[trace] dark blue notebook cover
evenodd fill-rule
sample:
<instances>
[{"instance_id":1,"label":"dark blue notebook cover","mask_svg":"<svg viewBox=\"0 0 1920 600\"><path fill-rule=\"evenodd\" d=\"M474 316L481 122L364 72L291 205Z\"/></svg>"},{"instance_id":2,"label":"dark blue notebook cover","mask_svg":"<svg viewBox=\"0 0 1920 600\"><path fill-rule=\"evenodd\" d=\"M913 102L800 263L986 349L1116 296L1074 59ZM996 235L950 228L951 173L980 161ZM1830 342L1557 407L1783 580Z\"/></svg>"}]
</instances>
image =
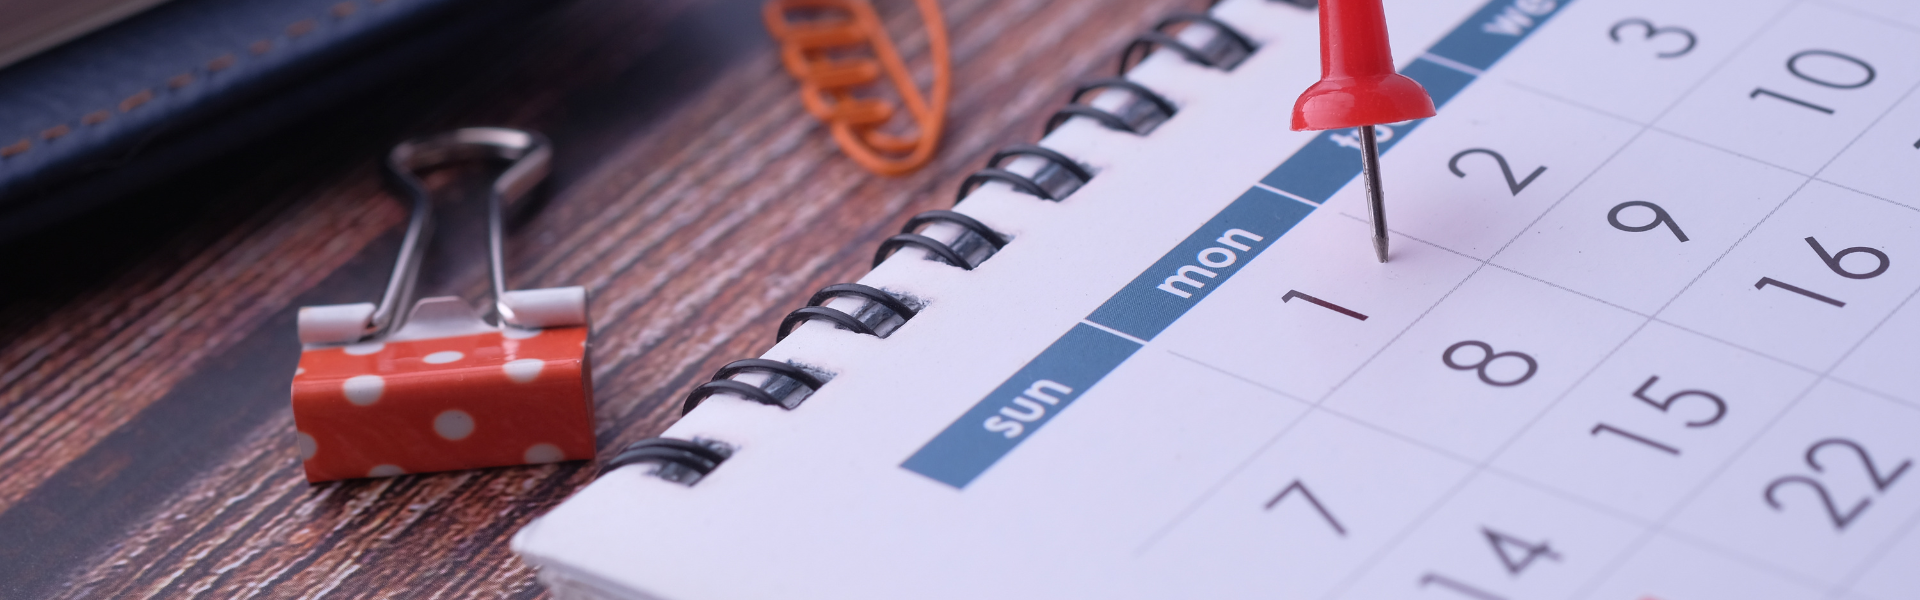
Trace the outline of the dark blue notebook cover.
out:
<instances>
[{"instance_id":1,"label":"dark blue notebook cover","mask_svg":"<svg viewBox=\"0 0 1920 600\"><path fill-rule=\"evenodd\" d=\"M0 241L78 213L180 169L208 159L286 123L403 72L504 21L529 14L552 2L535 0L175 0L0 70Z\"/></svg>"}]
</instances>

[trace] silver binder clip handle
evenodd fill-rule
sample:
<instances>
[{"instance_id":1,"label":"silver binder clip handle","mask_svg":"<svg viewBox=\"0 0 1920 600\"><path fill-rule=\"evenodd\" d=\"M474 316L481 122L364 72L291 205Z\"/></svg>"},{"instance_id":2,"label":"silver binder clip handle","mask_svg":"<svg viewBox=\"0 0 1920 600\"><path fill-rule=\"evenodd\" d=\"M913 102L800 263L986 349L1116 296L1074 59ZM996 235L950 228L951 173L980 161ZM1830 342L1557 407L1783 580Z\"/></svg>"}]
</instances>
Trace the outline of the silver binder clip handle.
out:
<instances>
[{"instance_id":1,"label":"silver binder clip handle","mask_svg":"<svg viewBox=\"0 0 1920 600\"><path fill-rule=\"evenodd\" d=\"M511 165L495 180L488 193L488 251L493 308L503 324L521 328L536 328L540 326L519 320L512 309L503 302L507 293L504 270L504 241L503 206L524 196L550 172L551 145L544 136L533 132L495 127L475 127L460 129L406 141L396 146L388 155L388 168L396 180L414 196L416 207L430 205L428 192L414 174L457 162L486 159L513 161ZM423 252L424 246L408 248L403 244L402 262L407 260L406 251ZM396 288L390 283L389 296Z\"/></svg>"},{"instance_id":2,"label":"silver binder clip handle","mask_svg":"<svg viewBox=\"0 0 1920 600\"><path fill-rule=\"evenodd\" d=\"M390 151L385 164L393 182L410 196L412 206L405 236L388 284L379 302L302 308L299 318L300 341L309 344L351 343L384 336L401 328L411 309L414 288L433 226L432 198L416 174L460 162L478 160L504 160L512 163L490 186L488 196L488 255L494 313L500 316L498 325L530 329L586 323L584 290L579 287L507 292L503 253L503 206L524 196L549 174L552 145L539 133L498 127L472 127L416 138L398 144Z\"/></svg>"},{"instance_id":3,"label":"silver binder clip handle","mask_svg":"<svg viewBox=\"0 0 1920 600\"><path fill-rule=\"evenodd\" d=\"M579 326L587 324L586 305L586 295L583 287L572 287L509 291L502 295L499 309L506 320L515 327L530 329L557 327Z\"/></svg>"},{"instance_id":4,"label":"silver binder clip handle","mask_svg":"<svg viewBox=\"0 0 1920 600\"><path fill-rule=\"evenodd\" d=\"M356 342L362 340L376 307L371 302L350 304L300 307L297 318L298 337L302 344L339 344Z\"/></svg>"}]
</instances>

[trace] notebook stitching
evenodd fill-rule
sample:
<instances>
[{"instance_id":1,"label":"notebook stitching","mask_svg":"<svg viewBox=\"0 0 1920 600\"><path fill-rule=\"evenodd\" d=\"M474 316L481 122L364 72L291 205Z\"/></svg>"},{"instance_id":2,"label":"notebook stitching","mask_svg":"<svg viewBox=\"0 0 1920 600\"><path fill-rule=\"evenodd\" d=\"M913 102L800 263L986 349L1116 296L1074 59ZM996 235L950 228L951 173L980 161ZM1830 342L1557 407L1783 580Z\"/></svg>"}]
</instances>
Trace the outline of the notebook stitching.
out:
<instances>
[{"instance_id":1,"label":"notebook stitching","mask_svg":"<svg viewBox=\"0 0 1920 600\"><path fill-rule=\"evenodd\" d=\"M120 101L117 106L120 113L128 113L158 98L152 88L143 88ZM283 28L288 39L297 39L314 31L319 25L318 18L308 17L296 21ZM0 159L8 159L27 153L34 148L33 135L23 137L11 144L0 148ZM228 51L206 62L205 68L208 73L217 73L238 64L234 53ZM182 90L198 81L192 69L166 79L165 85L168 91ZM332 5L327 11L337 19L345 19L360 11L355 0L344 0ZM44 142L51 142L72 133L74 129L64 122L40 131L37 136ZM102 109L87 113L78 119L82 126L98 125L110 119L113 111ZM261 57L274 49L273 39L268 38L254 41L247 46L248 54ZM373 4L384 4L391 0L366 0Z\"/></svg>"}]
</instances>

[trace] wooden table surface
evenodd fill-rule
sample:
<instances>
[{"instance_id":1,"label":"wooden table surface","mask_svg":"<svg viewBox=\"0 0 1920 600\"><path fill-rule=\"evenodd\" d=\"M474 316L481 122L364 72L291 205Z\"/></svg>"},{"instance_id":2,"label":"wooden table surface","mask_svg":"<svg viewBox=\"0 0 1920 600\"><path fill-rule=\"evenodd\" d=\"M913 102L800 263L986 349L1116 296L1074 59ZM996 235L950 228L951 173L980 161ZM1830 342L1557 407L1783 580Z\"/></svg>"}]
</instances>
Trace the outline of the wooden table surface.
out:
<instances>
[{"instance_id":1,"label":"wooden table surface","mask_svg":"<svg viewBox=\"0 0 1920 600\"><path fill-rule=\"evenodd\" d=\"M583 285L590 291L597 440L601 455L662 430L675 419L684 392L727 361L758 355L771 345L777 320L821 286L860 278L877 243L917 211L948 207L958 182L999 146L1032 140L1075 81L1110 75L1123 43L1171 11L1202 8L1192 0L942 0L953 37L955 87L946 142L931 166L905 178L874 177L838 153L824 128L804 113L763 29L757 0L578 0L505 30L454 60L360 98L84 219L0 247L0 597L535 597L545 593L507 546L510 535L592 478L592 462L494 469L308 485L298 466L287 389L298 354L293 317L299 306L368 301L377 298L398 245L406 210L381 183L377 160L398 139L459 126L493 124L542 130L556 142L555 170L534 213L509 231L508 273L513 288ZM482 214L468 206L446 208L430 254L421 295L456 294L478 303L484 296ZM877 2L910 59L924 60L926 46L910 1Z\"/></svg>"}]
</instances>

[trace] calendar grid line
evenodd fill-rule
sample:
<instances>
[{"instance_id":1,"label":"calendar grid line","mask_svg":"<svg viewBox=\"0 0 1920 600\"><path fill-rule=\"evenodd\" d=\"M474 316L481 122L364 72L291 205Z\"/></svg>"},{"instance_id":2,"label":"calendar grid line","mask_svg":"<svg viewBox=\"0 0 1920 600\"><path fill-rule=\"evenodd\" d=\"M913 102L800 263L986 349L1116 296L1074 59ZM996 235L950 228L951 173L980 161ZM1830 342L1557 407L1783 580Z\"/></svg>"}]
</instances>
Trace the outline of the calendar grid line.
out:
<instances>
[{"instance_id":1,"label":"calendar grid line","mask_svg":"<svg viewBox=\"0 0 1920 600\"><path fill-rule=\"evenodd\" d=\"M1775 169L1803 177L1815 178L1815 175L1781 165L1662 127L1658 125L1659 118L1646 122L1607 111L1567 98L1508 80L1501 81L1514 88L1596 114L1629 123L1706 148L1715 150Z\"/></svg>"},{"instance_id":2,"label":"calendar grid line","mask_svg":"<svg viewBox=\"0 0 1920 600\"><path fill-rule=\"evenodd\" d=\"M1859 592L1853 588L1858 585L1859 581L1886 559L1886 555L1896 546L1920 527L1920 511L1916 511L1885 540L1869 553L1868 557L1842 578L1842 582L1830 592L1829 598L1839 598L1846 594ZM1909 296L1909 302L1914 296Z\"/></svg>"},{"instance_id":3,"label":"calendar grid line","mask_svg":"<svg viewBox=\"0 0 1920 600\"><path fill-rule=\"evenodd\" d=\"M1770 419L1709 473L1693 486L1692 490L1675 503L1658 519L1646 528L1637 539L1626 547L1605 567L1597 572L1577 593L1576 598L1592 594L1593 589L1605 582L1620 567L1655 539L1664 536L1699 546L1668 531L1668 524L1715 482L1775 425L1817 386L1820 380L1816 378L1789 402L1776 412ZM1704 547L1722 554L1729 554L1714 547ZM1735 554L1735 559L1746 559L1744 555ZM1776 570L1778 566L1770 565ZM1759 564L1769 564L1763 561Z\"/></svg>"},{"instance_id":4,"label":"calendar grid line","mask_svg":"<svg viewBox=\"0 0 1920 600\"><path fill-rule=\"evenodd\" d=\"M1551 100L1603 116L1643 127L1648 127L1649 123L1597 107L1544 90L1510 78L1502 77L1499 81L1507 86Z\"/></svg>"},{"instance_id":5,"label":"calendar grid line","mask_svg":"<svg viewBox=\"0 0 1920 600\"><path fill-rule=\"evenodd\" d=\"M1252 383L1262 388L1306 404L1309 409L1302 412L1264 442L1226 474L1219 478L1165 524L1159 528L1135 549L1132 556L1139 557L1181 524L1237 476L1309 416L1314 403L1222 371L1223 374ZM1211 366L1177 353L1166 351L1170 354L1211 368Z\"/></svg>"},{"instance_id":6,"label":"calendar grid line","mask_svg":"<svg viewBox=\"0 0 1920 600\"><path fill-rule=\"evenodd\" d=\"M1165 353L1234 379L1260 388L1300 404L1304 407L1311 408L1317 405L1317 403L1286 391L1271 386L1267 384L1241 375L1230 370L1172 350L1161 350Z\"/></svg>"},{"instance_id":7,"label":"calendar grid line","mask_svg":"<svg viewBox=\"0 0 1920 600\"><path fill-rule=\"evenodd\" d=\"M1429 314L1481 270L1486 266L1483 262L1432 303L1398 332L1327 391L1316 401L1316 405L1323 403L1342 388L1395 343Z\"/></svg>"},{"instance_id":8,"label":"calendar grid line","mask_svg":"<svg viewBox=\"0 0 1920 600\"><path fill-rule=\"evenodd\" d=\"M1463 492L1486 475L1518 484L1642 528L1633 541L1608 557L1603 566L1574 589L1573 598L1591 595L1656 540L1666 539L1807 585L1830 589L1834 598L1845 594L1903 537L1897 534L1881 544L1866 562L1841 579L1811 575L1750 553L1672 528L1675 521L1744 459L1824 382L1831 381L1862 389L1894 405L1920 411L1920 406L1834 375L1834 371L1914 299L1920 289L1886 313L1832 364L1808 366L1662 318L1676 303L1816 181L1915 211L1913 207L1821 177L1835 162L1920 88L1912 86L1811 174L1655 125L1700 91L1702 86L1739 58L1757 40L1780 27L1784 18L1808 2L1789 2L1649 121L1645 123L1502 78L1508 85L1578 109L1638 126L1639 130L1485 260L1395 229L1397 235L1480 263L1475 268L1310 406L1308 414L1317 411L1422 449L1432 455L1473 467L1405 526L1348 573L1325 595L1328 599L1343 596L1403 546ZM1493 464L1597 372L1656 323L1815 377L1707 472L1657 518L1651 521ZM1487 265L1639 317L1644 321L1483 460L1476 461L1328 406L1326 402L1390 349ZM1799 183L1649 315L1496 262L1514 243L1559 207L1649 130L1800 178ZM1155 537L1163 537L1281 440L1291 436L1304 416L1264 443L1258 452L1217 483ZM1183 359L1298 401L1304 399L1192 357L1175 354ZM1902 533L1920 526L1919 512L1900 525ZM1368 220L1341 210L1340 215L1364 224Z\"/></svg>"},{"instance_id":9,"label":"calendar grid line","mask_svg":"<svg viewBox=\"0 0 1920 600\"><path fill-rule=\"evenodd\" d=\"M1600 570L1577 592L1576 597L1591 594L1594 588L1604 583L1616 570L1653 540L1661 535L1669 522L1688 506L1730 467L1777 422L1781 419L1819 383L1817 377L1791 401L1776 411L1770 420L1747 439L1705 477L1698 481L1690 492L1670 506L1667 511L1621 552L1607 565ZM1649 321L1658 320L1659 314L1668 308L1747 238L1812 181L1808 175L1796 188L1731 244L1656 311ZM1733 344L1729 344L1763 356L1765 354Z\"/></svg>"},{"instance_id":10,"label":"calendar grid line","mask_svg":"<svg viewBox=\"0 0 1920 600\"><path fill-rule=\"evenodd\" d=\"M1617 122L1638 128L1507 240L1482 259L1394 229L1402 237L1479 263L1348 372L1313 401L1197 358L1162 348L1182 360L1302 404L1307 408L1191 501L1135 549L1134 556L1143 555L1216 499L1282 441L1298 436L1300 425L1316 411L1425 451L1428 455L1469 467L1452 482L1436 481L1434 488L1445 487L1429 502L1408 504L1412 519L1377 546L1360 550L1364 558L1339 577L1324 596L1334 598L1352 592L1364 578L1413 543L1420 531L1432 526L1444 511L1480 482L1506 481L1639 528L1628 543L1597 561L1599 568L1570 588L1574 598L1592 594L1658 540L1670 540L1750 567L1777 572L1789 580L1833 590L1836 595L1849 591L1860 573L1868 572L1872 561L1844 579L1810 575L1795 568L1787 568L1737 547L1727 546L1674 527L1676 521L1734 468L1754 454L1754 449L1829 379L1854 387L1862 387L1835 376L1833 372L1908 303L1904 301L1882 317L1831 364L1808 366L1679 324L1666 317L1679 300L1704 281L1786 207L1817 181L1913 210L1918 209L1820 178L1847 150L1860 141L1866 132L1858 132L1843 148L1808 173L1657 125L1704 90L1703 86L1744 56L1748 48L1780 28L1788 15L1812 3L1794 0L1785 3L1726 55L1645 123L1503 78L1498 81L1533 95ZM1727 437L1733 450L1721 458L1694 463L1695 468L1707 467L1704 476L1673 486L1683 493L1664 507L1652 507L1659 515L1651 520L1637 513L1630 513L1555 485L1496 465L1550 416L1554 415L1605 366L1615 363L1629 345L1650 335L1649 328L1653 323L1772 362L1789 366L1792 371L1813 375L1809 384L1776 409L1749 435ZM1328 405L1333 396L1348 388L1389 350L1398 346L1439 307L1448 303L1467 281L1472 281L1488 266L1639 318L1640 322L1537 409L1512 416L1514 420L1526 417L1488 453L1466 456ZM1789 174L1800 179L1796 186L1709 260L1652 311L1637 310L1551 281L1518 268L1497 263L1522 239L1567 204L1574 194L1593 186L1595 176L1619 163L1626 149L1648 139L1648 131L1780 172L1780 184L1791 184ZM1261 181L1253 188L1315 206L1321 205ZM1463 72L1436 53L1416 59ZM1904 95L1873 120L1870 130L1905 99ZM1886 398L1891 404L1920 409L1911 403L1895 398ZM1341 210L1341 215L1365 224L1368 220ZM1893 546L1889 541L1873 555L1875 560ZM1920 515L1903 524L1903 530L1914 527ZM1760 210L1764 204L1750 203L1747 210ZM1331 203L1329 191L1317 197ZM1513 174L1508 173L1509 185L1515 187ZM1910 96L1920 85L1905 91Z\"/></svg>"},{"instance_id":11,"label":"calendar grid line","mask_svg":"<svg viewBox=\"0 0 1920 600\"><path fill-rule=\"evenodd\" d=\"M1223 487L1234 479L1272 446L1294 429L1312 411L1305 411L1286 427L1272 436L1238 465L1220 478L1152 536L1136 551L1136 555L1142 553L1208 501ZM1310 406L1316 407L1323 403L1374 360L1430 312L1454 293L1468 280L1483 267L1483 263L1425 308L1421 314L1402 328L1384 344L1321 395L1319 399L1311 402Z\"/></svg>"},{"instance_id":12,"label":"calendar grid line","mask_svg":"<svg viewBox=\"0 0 1920 600\"><path fill-rule=\"evenodd\" d=\"M1725 470L1741 458L1815 389L1827 380L1838 380L1831 376L1831 372L1870 338L1898 309L1882 318L1874 327L1864 334L1837 360L1817 377L1791 401L1785 405L1745 443L1686 497L1672 508L1654 525L1649 533L1687 542L1698 547L1716 550L1723 555L1740 558L1750 558L1757 563L1771 568L1774 572L1801 575L1819 581L1830 589L1836 585L1847 586L1838 593L1849 593L1851 583L1837 583L1796 572L1793 567L1784 566L1750 556L1739 550L1720 546L1684 533L1670 530L1667 524L1724 474ZM1917 289L1901 302L1903 306L1919 293ZM1889 536L1889 545L1898 541L1900 536ZM1920 510L1908 518L1920 520ZM1913 408L1902 402L1895 402L1900 406Z\"/></svg>"},{"instance_id":13,"label":"calendar grid line","mask_svg":"<svg viewBox=\"0 0 1920 600\"><path fill-rule=\"evenodd\" d=\"M1692 491L1675 504L1659 519L1652 525L1641 539L1620 554L1616 561L1600 573L1582 590L1586 593L1591 593L1592 588L1603 582L1616 569L1653 539L1662 536L1687 542L1697 547L1714 550L1724 555L1741 559L1746 563L1750 560L1769 567L1776 572L1783 572L1801 575L1788 566L1784 568L1779 565L1749 556L1737 550L1708 544L1700 540L1691 540L1691 536L1670 530L1670 522L1695 501L1735 463L1746 455L1752 447L1781 421L1819 385L1828 380L1842 381L1832 376L1832 372L1878 331L1888 320L1917 295L1920 295L1920 290L1916 290L1904 301L1886 314L1871 328L1859 337L1847 351L1824 370L1818 371L1816 377L1793 399L1776 411L1772 418L1747 439L1740 447L1697 484ZM1815 178L1809 177L1793 193L1788 195L1789 200L1812 182ZM1748 235L1766 221L1775 213L1771 212L1749 229ZM1766 354L1729 343L1727 344L1762 356ZM1896 405L1912 409L1920 408L1904 402L1895 402ZM1835 582L1822 580L1823 587L1831 587ZM1723 256L1739 245L1738 240ZM1746 235L1742 235L1741 242L1745 239ZM1711 271L1711 264L1707 270Z\"/></svg>"},{"instance_id":14,"label":"calendar grid line","mask_svg":"<svg viewBox=\"0 0 1920 600\"><path fill-rule=\"evenodd\" d=\"M1402 532L1375 552L1326 597L1330 598L1337 597L1351 587L1356 579L1372 569L1391 552L1399 547L1412 532L1419 529L1440 509L1468 485L1479 478L1488 468L1516 442L1535 426L1598 369L1612 359L1617 352L1637 336L1663 311L1716 265L1768 218L1764 217L1703 269L1684 287L1670 298L1651 316L1647 316L1645 320L1584 373L1543 408L1535 412L1531 419L1483 461L1467 474L1454 486L1434 502ZM1471 279L1482 268L1489 264L1528 231L1533 229L1547 215L1588 182L1594 175L1603 170L1628 147L1653 127L1643 124L1638 132L1623 143L1611 154L1592 169L1564 194L1525 227L1489 256L1467 279ZM1660 117L1671 111L1720 70L1741 54L1744 49L1773 27L1790 11L1802 2L1796 1L1784 6L1763 26L1759 28L1723 60L1680 95L1662 111ZM1577 589L1576 595L1584 595L1609 578L1618 567L1635 554L1659 531L1664 529L1663 523L1672 517L1669 513L1662 521L1645 528L1639 542L1631 545L1619 553L1613 562L1596 573L1587 584ZM1716 473L1705 479L1706 483L1697 486L1693 494L1679 502L1670 512L1687 505L1709 483L1718 477L1718 472L1730 465L1745 453L1744 448L1725 461L1716 469ZM1806 174L1806 178L1794 192L1788 195L1768 213L1769 217L1808 184L1813 177ZM1424 313L1412 323L1418 324L1426 317ZM1776 415L1776 419L1785 414L1789 406ZM1757 434L1749 440L1748 446L1759 438ZM1801 396L1811 391L1812 385ZM1630 124L1634 121L1622 119Z\"/></svg>"},{"instance_id":15,"label":"calendar grid line","mask_svg":"<svg viewBox=\"0 0 1920 600\"><path fill-rule=\"evenodd\" d=\"M1920 91L1920 82L1916 82L1889 105L1888 109L1877 116L1840 150L1816 171L1813 176L1828 184L1889 203L1902 208L1920 212L1920 207L1911 206L1839 183L1820 178L1833 164L1841 156L1845 155L1855 145L1896 109L1913 97L1916 91ZM1920 34L1920 29L1914 31Z\"/></svg>"},{"instance_id":16,"label":"calendar grid line","mask_svg":"<svg viewBox=\"0 0 1920 600\"><path fill-rule=\"evenodd\" d=\"M1644 128L1623 142L1611 153L1552 203L1539 213L1534 219L1488 256L1487 263L1497 258L1548 215L1550 214L1597 174L1604 169L1646 132Z\"/></svg>"},{"instance_id":17,"label":"calendar grid line","mask_svg":"<svg viewBox=\"0 0 1920 600\"><path fill-rule=\"evenodd\" d=\"M1920 412L1920 404L1915 401L1869 387L1851 380L1837 376L1829 376L1829 380L1846 386L1857 391L1882 398L1882 399L1902 405ZM1895 309L1894 314L1898 313L1900 309ZM1902 307L1906 307L1903 302Z\"/></svg>"},{"instance_id":18,"label":"calendar grid line","mask_svg":"<svg viewBox=\"0 0 1920 600\"><path fill-rule=\"evenodd\" d=\"M1651 121L1644 123L1502 78L1511 86L1595 114L1641 127L1636 133L1559 198L1486 259L1480 259L1438 243L1395 230L1398 235L1480 263L1461 282L1474 279L1487 265L1643 318L1643 322L1542 409L1484 460L1464 463L1474 467L1434 500L1413 520L1373 552L1326 594L1327 599L1342 596L1395 552L1467 488L1486 475L1516 483L1642 528L1633 541L1606 559L1604 565L1574 589L1574 597L1586 597L1617 575L1622 567L1645 551L1654 540L1667 539L1806 585L1829 589L1832 597L1846 595L1904 536L1894 535L1879 545L1865 562L1840 579L1812 575L1734 547L1723 545L1673 528L1674 522L1743 460L1824 382L1832 381L1871 392L1876 397L1911 410L1920 410L1920 406L1833 375L1834 371L1920 294L1918 289L1863 332L1839 358L1826 365L1807 366L1676 323L1662 316L1747 241L1795 198L1801 196L1815 180L1910 210L1919 209L1821 177L1837 160L1919 89L1920 84L1911 87L1841 148L1810 173L1776 164L1755 156L1655 125L1697 93L1703 85L1740 57L1757 40L1781 26L1782 20L1807 2L1797 1L1784 5L1716 65L1658 113ZM1779 408L1756 430L1739 441L1735 450L1720 460L1681 497L1669 505L1659 517L1650 521L1494 465L1517 441L1534 429L1602 366L1610 364L1627 344L1645 335L1646 327L1655 322L1722 345L1814 376L1799 393ZM1757 220L1650 314L1636 311L1495 262L1518 240L1566 201L1573 192L1582 189L1595 174L1607 168L1625 150L1649 131L1655 131L1679 140L1799 177L1801 182ZM1460 463L1464 457L1325 405L1328 400L1380 357L1386 349L1396 346L1408 331L1425 320L1437 306L1445 303L1461 285L1457 284L1319 399L1311 408L1428 451L1432 455ZM1192 506L1190 512L1246 468L1245 463ZM1298 420L1266 443L1256 457L1292 432ZM1920 527L1920 512L1908 517L1900 527L1902 533ZM1252 381L1227 370L1185 356L1182 357L1239 380ZM1341 215L1362 223L1367 220L1343 211ZM1263 384L1261 388L1299 399Z\"/></svg>"},{"instance_id":19,"label":"calendar grid line","mask_svg":"<svg viewBox=\"0 0 1920 600\"><path fill-rule=\"evenodd\" d=\"M1431 503L1405 527L1404 527L1356 567L1327 593L1322 596L1322 600L1333 600L1342 596L1363 576L1414 533L1429 519L1443 508L1447 502L1468 486L1474 479L1475 473L1470 473L1461 477L1444 492L1437 501Z\"/></svg>"},{"instance_id":20,"label":"calendar grid line","mask_svg":"<svg viewBox=\"0 0 1920 600\"><path fill-rule=\"evenodd\" d=\"M1470 457L1458 454L1425 441L1372 423L1354 415L1317 403L1214 364L1171 350L1163 350L1168 354L1228 377L1257 387L1303 405L1307 410L1298 420L1304 419L1306 413L1320 412L1410 445L1415 446L1468 467L1475 465L1477 461ZM1647 519L1577 495L1547 483L1489 464L1486 471L1536 490L1637 525L1646 526L1652 522Z\"/></svg>"},{"instance_id":21,"label":"calendar grid line","mask_svg":"<svg viewBox=\"0 0 1920 600\"><path fill-rule=\"evenodd\" d=\"M1511 80L1502 78L1500 81L1514 88L1585 110L1599 115L1650 128L1654 131L1706 148L1715 150L1769 167L1811 179L1884 202L1906 210L1920 212L1920 207L1911 206L1874 193L1828 179L1820 176L1841 156L1877 125L1920 89L1920 84L1911 86L1884 111L1865 127L1845 146L1818 169L1810 174L1664 128L1650 122L1646 123Z\"/></svg>"},{"instance_id":22,"label":"calendar grid line","mask_svg":"<svg viewBox=\"0 0 1920 600\"><path fill-rule=\"evenodd\" d=\"M1163 350L1168 354L1228 377L1257 387L1302 405L1308 410L1294 420L1302 421L1308 413L1322 413L1429 452L1468 467L1475 465L1477 461L1470 457L1458 454L1425 441L1372 423L1354 415L1314 402L1200 359L1170 350ZM1628 512L1585 498L1544 482L1489 464L1485 471L1535 490L1636 525L1647 526L1651 521ZM1264 446L1256 455L1266 452Z\"/></svg>"},{"instance_id":23,"label":"calendar grid line","mask_svg":"<svg viewBox=\"0 0 1920 600\"><path fill-rule=\"evenodd\" d=\"M1388 230L1393 234L1443 251L1475 262L1486 263L1487 261L1417 236L1413 235L1390 226ZM1342 210L1335 213L1362 224L1371 224L1367 218L1352 214Z\"/></svg>"},{"instance_id":24,"label":"calendar grid line","mask_svg":"<svg viewBox=\"0 0 1920 600\"><path fill-rule=\"evenodd\" d=\"M1920 212L1920 207L1912 206L1876 194L1838 183L1823 178L1815 177L1815 180L1854 193L1886 203L1900 209L1916 212Z\"/></svg>"},{"instance_id":25,"label":"calendar grid line","mask_svg":"<svg viewBox=\"0 0 1920 600\"><path fill-rule=\"evenodd\" d=\"M1664 108L1648 123L1658 123L1714 76L1740 56L1756 41L1779 24L1786 15L1807 2L1807 0L1792 0L1781 8L1771 17L1718 62Z\"/></svg>"},{"instance_id":26,"label":"calendar grid line","mask_svg":"<svg viewBox=\"0 0 1920 600\"><path fill-rule=\"evenodd\" d=\"M1903 535L1896 534L1888 537L1879 548L1869 554L1869 558L1857 566L1857 570L1844 576L1830 597L1836 597L1853 591L1852 586L1896 544L1903 539ZM1911 303L1916 296L1920 296L1920 289L1916 289L1884 316L1864 335L1857 341L1816 381L1816 385L1827 380L1839 380L1831 376L1832 370L1836 369L1857 351L1902 308ZM1920 523L1920 511L1915 511L1900 529L1908 530L1914 527L1915 523ZM1896 405L1913 408L1909 403L1896 401Z\"/></svg>"},{"instance_id":27,"label":"calendar grid line","mask_svg":"<svg viewBox=\"0 0 1920 600\"><path fill-rule=\"evenodd\" d=\"M1824 370L1795 397L1776 411L1772 417L1687 494L1650 527L1643 537L1621 554L1608 569L1598 574L1583 591L1589 593L1616 569L1653 539L1660 536L1680 539L1669 527L1672 520L1694 502L1734 464L1743 457L1770 431L1823 382L1831 378L1831 372L1875 333L1899 309L1897 308L1883 317L1875 326L1860 336L1850 348ZM1723 254L1722 258L1755 230L1770 219L1784 204L1811 184L1814 178L1809 176L1798 188L1750 229ZM1792 568L1784 568L1766 561L1760 561L1777 571L1794 572ZM1723 548L1720 553L1745 557L1745 553ZM1688 284L1689 288L1714 265L1710 265ZM1671 300L1661 308L1662 313L1671 304ZM1834 584L1830 581L1822 581L1827 587ZM1903 403L1896 403L1901 406L1910 406Z\"/></svg>"},{"instance_id":28,"label":"calendar grid line","mask_svg":"<svg viewBox=\"0 0 1920 600\"><path fill-rule=\"evenodd\" d=\"M1916 27L1890 17L1862 10L1857 8L1823 0L1814 2L1821 6L1839 11L1848 13L1860 18L1872 20L1885 25L1915 33L1920 33L1920 27Z\"/></svg>"},{"instance_id":29,"label":"calendar grid line","mask_svg":"<svg viewBox=\"0 0 1920 600\"><path fill-rule=\"evenodd\" d=\"M1577 387L1601 365L1646 326L1645 321L1612 349L1558 395L1555 400L1535 413L1529 421L1486 458L1480 461L1449 490L1439 497L1401 532L1366 559L1325 598L1333 598L1343 594L1360 576L1369 571L1423 525L1441 508L1468 485L1475 481L1500 454ZM1455 286L1455 290L1491 264L1491 259L1522 236L1562 202L1599 172L1645 131L1641 130L1622 144L1571 187L1529 224L1518 232L1485 260L1476 259L1480 264ZM1409 323L1407 330L1424 321L1434 307L1445 301L1445 296ZM1388 347L1399 340L1396 336L1357 369L1356 374ZM1329 397L1340 388L1337 386L1325 396ZM1342 385L1354 376L1349 375Z\"/></svg>"},{"instance_id":30,"label":"calendar grid line","mask_svg":"<svg viewBox=\"0 0 1920 600\"><path fill-rule=\"evenodd\" d=\"M1745 553L1684 532L1663 530L1653 534L1652 537L1666 539L1740 563L1748 567L1778 576L1812 588L1825 588L1831 586L1830 582L1792 570L1779 568L1779 566Z\"/></svg>"}]
</instances>

